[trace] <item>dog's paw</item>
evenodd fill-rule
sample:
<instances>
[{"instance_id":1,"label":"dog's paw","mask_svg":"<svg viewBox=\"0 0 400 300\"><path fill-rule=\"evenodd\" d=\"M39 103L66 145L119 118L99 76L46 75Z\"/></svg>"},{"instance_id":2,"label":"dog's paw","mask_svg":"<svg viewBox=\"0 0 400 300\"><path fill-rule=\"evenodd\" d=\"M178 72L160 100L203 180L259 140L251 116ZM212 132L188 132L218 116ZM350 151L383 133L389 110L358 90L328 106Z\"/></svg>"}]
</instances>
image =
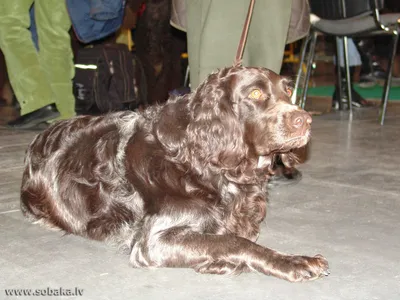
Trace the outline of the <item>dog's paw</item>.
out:
<instances>
[{"instance_id":1,"label":"dog's paw","mask_svg":"<svg viewBox=\"0 0 400 300\"><path fill-rule=\"evenodd\" d=\"M298 282L315 280L316 279L327 276L330 274L328 261L321 255L317 255L313 257L303 256L283 256L281 260L276 264L277 270L277 276L292 282Z\"/></svg>"}]
</instances>

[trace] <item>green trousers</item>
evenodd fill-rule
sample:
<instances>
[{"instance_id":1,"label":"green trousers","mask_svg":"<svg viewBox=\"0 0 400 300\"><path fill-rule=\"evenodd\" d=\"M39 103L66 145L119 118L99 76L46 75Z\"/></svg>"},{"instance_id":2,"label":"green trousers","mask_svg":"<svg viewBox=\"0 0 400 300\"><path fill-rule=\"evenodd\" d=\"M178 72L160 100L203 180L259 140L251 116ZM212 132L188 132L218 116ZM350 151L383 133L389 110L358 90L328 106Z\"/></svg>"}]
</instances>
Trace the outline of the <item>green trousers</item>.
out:
<instances>
[{"instance_id":1,"label":"green trousers","mask_svg":"<svg viewBox=\"0 0 400 300\"><path fill-rule=\"evenodd\" d=\"M187 17L188 50L189 58L191 87L196 88L206 77L210 73L219 68L230 66L234 63L236 53L248 9L250 0L186 0ZM256 0L252 20L250 25L248 38L242 61L244 66L254 66L265 67L279 74L281 67L290 19L292 0Z\"/></svg>"},{"instance_id":2,"label":"green trousers","mask_svg":"<svg viewBox=\"0 0 400 300\"><path fill-rule=\"evenodd\" d=\"M72 91L72 79L74 75L73 55L68 31L72 25L66 7L65 0L2 0L0 4L0 47L4 53L10 81L21 107L21 116L51 103L55 103L63 119L75 115L74 104L74 97ZM39 40L39 53L35 47L28 29L30 25L29 10L34 1L35 5L35 18Z\"/></svg>"}]
</instances>

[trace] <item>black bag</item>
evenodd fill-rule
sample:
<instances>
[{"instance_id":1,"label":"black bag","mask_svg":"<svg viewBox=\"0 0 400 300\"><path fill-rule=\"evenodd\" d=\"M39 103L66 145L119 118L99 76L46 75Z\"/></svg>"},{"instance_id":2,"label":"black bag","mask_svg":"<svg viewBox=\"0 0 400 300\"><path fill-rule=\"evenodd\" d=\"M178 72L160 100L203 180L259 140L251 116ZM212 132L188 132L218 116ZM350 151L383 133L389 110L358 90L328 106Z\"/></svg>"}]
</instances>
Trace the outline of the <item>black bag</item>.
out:
<instances>
[{"instance_id":1,"label":"black bag","mask_svg":"<svg viewBox=\"0 0 400 300\"><path fill-rule=\"evenodd\" d=\"M146 88L144 70L136 55L130 52L125 44L102 44L80 49L77 54L75 60L75 74L73 88L75 99L75 109L77 114L96 114L130 109L132 110L142 105L146 105Z\"/></svg>"}]
</instances>

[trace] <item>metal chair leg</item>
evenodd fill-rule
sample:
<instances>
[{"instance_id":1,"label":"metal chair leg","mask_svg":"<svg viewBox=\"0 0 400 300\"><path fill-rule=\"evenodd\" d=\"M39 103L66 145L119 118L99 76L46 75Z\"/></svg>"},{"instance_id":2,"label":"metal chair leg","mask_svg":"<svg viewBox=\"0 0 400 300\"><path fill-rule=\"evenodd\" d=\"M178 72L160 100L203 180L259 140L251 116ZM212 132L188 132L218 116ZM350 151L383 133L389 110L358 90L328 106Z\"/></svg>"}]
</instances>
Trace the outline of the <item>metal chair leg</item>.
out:
<instances>
[{"instance_id":1,"label":"metal chair leg","mask_svg":"<svg viewBox=\"0 0 400 300\"><path fill-rule=\"evenodd\" d=\"M343 45L344 57L344 61L346 77L347 90L348 98L348 107L350 115L351 118L352 116L352 95L351 90L352 92L352 85L350 73L349 59L348 52L348 37L346 36L344 37L343 38Z\"/></svg>"},{"instance_id":2,"label":"metal chair leg","mask_svg":"<svg viewBox=\"0 0 400 300\"><path fill-rule=\"evenodd\" d=\"M188 64L185 72L184 82L183 86L185 87L189 87L189 80L190 68Z\"/></svg>"},{"instance_id":3,"label":"metal chair leg","mask_svg":"<svg viewBox=\"0 0 400 300\"><path fill-rule=\"evenodd\" d=\"M306 69L307 69L306 73L304 86L301 99L299 106L304 109L306 103L308 90L309 81L312 69L312 65L314 60L315 54L315 50L317 39L317 31L312 31L314 32L310 33L311 37L311 42L308 59Z\"/></svg>"},{"instance_id":4,"label":"metal chair leg","mask_svg":"<svg viewBox=\"0 0 400 300\"><path fill-rule=\"evenodd\" d=\"M296 78L295 84L293 92L291 99L292 104L297 104L297 93L300 87L300 83L302 72L303 65L304 63L307 50L308 46L310 42L311 38L312 35L306 35L308 36L304 38L302 45L300 58L299 65Z\"/></svg>"},{"instance_id":5,"label":"metal chair leg","mask_svg":"<svg viewBox=\"0 0 400 300\"><path fill-rule=\"evenodd\" d=\"M381 103L379 119L380 124L384 126L384 123L387 107L390 90L391 86L393 69L399 38L399 25L397 29L394 33L393 39L392 42L392 51L391 56L388 67L384 86L384 91Z\"/></svg>"},{"instance_id":6,"label":"metal chair leg","mask_svg":"<svg viewBox=\"0 0 400 300\"><path fill-rule=\"evenodd\" d=\"M337 80L337 91L339 99L338 103L339 109L339 110L343 110L343 104L342 99L344 98L343 91L342 82L341 67L339 59L340 51L341 53L342 49L340 46L342 41L343 42L341 37L336 37L336 56Z\"/></svg>"}]
</instances>

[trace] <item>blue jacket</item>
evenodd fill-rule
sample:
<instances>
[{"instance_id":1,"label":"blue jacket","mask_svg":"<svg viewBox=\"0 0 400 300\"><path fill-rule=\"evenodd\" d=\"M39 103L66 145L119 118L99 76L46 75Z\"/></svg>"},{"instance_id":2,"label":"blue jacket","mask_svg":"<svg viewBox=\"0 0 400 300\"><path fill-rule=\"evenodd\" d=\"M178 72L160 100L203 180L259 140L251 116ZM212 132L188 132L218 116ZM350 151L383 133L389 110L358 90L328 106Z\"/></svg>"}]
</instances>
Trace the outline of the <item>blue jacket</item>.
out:
<instances>
[{"instance_id":1,"label":"blue jacket","mask_svg":"<svg viewBox=\"0 0 400 300\"><path fill-rule=\"evenodd\" d=\"M75 33L80 41L84 43L89 43L93 41L101 39L117 31L120 27L122 23L124 14L125 0L66 0L67 7Z\"/></svg>"},{"instance_id":2,"label":"blue jacket","mask_svg":"<svg viewBox=\"0 0 400 300\"><path fill-rule=\"evenodd\" d=\"M68 10L74 30L79 40L84 43L89 43L93 41L101 39L116 32L120 27L122 23L124 14L125 0L66 0ZM34 16L34 5L31 6L30 13L31 24L30 29L35 46L38 50L38 36Z\"/></svg>"}]
</instances>

